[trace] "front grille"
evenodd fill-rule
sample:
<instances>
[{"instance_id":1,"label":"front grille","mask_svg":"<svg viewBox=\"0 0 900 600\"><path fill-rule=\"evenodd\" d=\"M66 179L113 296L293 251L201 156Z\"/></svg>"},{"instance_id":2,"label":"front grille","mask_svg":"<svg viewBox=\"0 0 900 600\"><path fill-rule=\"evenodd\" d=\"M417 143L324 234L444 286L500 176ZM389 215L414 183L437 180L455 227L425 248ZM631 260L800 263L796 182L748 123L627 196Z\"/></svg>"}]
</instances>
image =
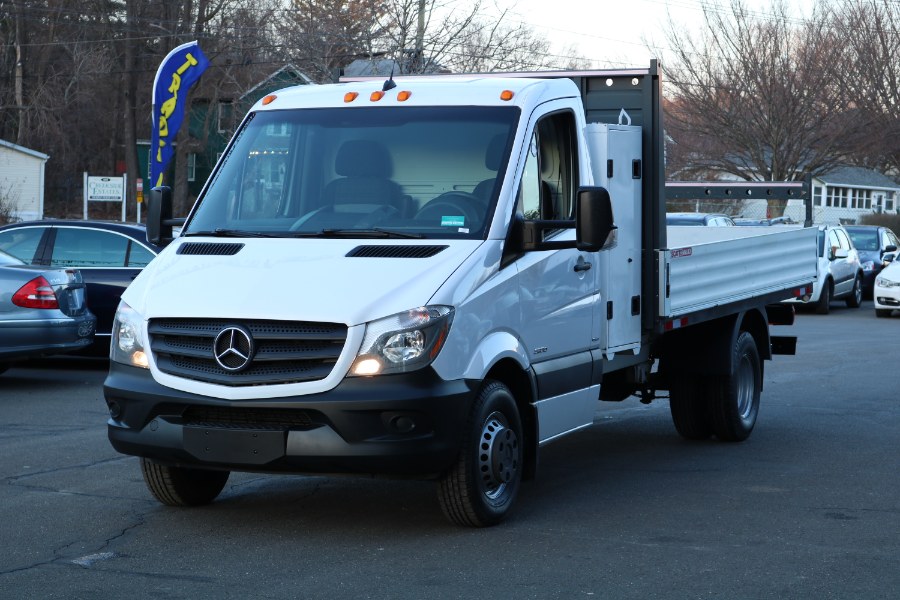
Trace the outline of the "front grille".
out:
<instances>
[{"instance_id":1,"label":"front grille","mask_svg":"<svg viewBox=\"0 0 900 600\"><path fill-rule=\"evenodd\" d=\"M188 319L154 319L149 324L150 344L160 370L170 375L229 386L271 385L315 381L323 379L329 375L342 351L348 330L343 324L254 320ZM249 332L255 347L248 365L242 370L229 370L222 367L216 359L215 340L222 331L233 326ZM222 360L227 366L234 367L233 360Z\"/></svg>"},{"instance_id":2,"label":"front grille","mask_svg":"<svg viewBox=\"0 0 900 600\"><path fill-rule=\"evenodd\" d=\"M314 415L303 409L293 410L270 408L247 408L204 406L193 406L186 409L182 417L182 424L186 426L214 429L268 430L273 431L308 430L315 426Z\"/></svg>"}]
</instances>

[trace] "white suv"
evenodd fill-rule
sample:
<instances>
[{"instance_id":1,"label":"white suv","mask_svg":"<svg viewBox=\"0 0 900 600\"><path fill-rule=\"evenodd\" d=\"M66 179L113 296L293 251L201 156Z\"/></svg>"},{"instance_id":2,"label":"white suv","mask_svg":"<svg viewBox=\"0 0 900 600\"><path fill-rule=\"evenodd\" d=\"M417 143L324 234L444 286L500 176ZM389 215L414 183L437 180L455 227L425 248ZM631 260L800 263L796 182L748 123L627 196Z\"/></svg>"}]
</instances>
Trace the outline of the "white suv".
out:
<instances>
[{"instance_id":1,"label":"white suv","mask_svg":"<svg viewBox=\"0 0 900 600\"><path fill-rule=\"evenodd\" d=\"M839 225L820 225L818 236L818 276L813 286L813 290L808 302L815 305L815 311L820 314L828 314L832 300L844 299L848 307L857 308L861 305L863 290L863 272L858 253L844 227Z\"/></svg>"}]
</instances>

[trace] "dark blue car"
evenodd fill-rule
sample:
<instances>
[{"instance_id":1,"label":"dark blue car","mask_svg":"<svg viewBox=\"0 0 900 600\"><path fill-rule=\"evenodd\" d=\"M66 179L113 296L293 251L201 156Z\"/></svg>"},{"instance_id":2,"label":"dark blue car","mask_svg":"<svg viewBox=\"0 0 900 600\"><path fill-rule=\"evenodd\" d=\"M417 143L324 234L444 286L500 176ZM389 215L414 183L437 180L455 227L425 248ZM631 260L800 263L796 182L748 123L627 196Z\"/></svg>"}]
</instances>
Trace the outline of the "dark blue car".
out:
<instances>
[{"instance_id":1,"label":"dark blue car","mask_svg":"<svg viewBox=\"0 0 900 600\"><path fill-rule=\"evenodd\" d=\"M864 275L863 280L863 291L866 298L871 298L875 279L878 274L886 265L884 258L885 253L896 251L900 246L900 241L891 229L882 226L866 225L849 225L845 228L858 252Z\"/></svg>"},{"instance_id":2,"label":"dark blue car","mask_svg":"<svg viewBox=\"0 0 900 600\"><path fill-rule=\"evenodd\" d=\"M28 264L50 267L77 268L81 273L87 290L87 305L97 318L97 333L90 354L107 354L114 315L123 291L140 272L162 249L147 242L144 225L116 222L72 220L41 220L0 226L0 249Z\"/></svg>"}]
</instances>

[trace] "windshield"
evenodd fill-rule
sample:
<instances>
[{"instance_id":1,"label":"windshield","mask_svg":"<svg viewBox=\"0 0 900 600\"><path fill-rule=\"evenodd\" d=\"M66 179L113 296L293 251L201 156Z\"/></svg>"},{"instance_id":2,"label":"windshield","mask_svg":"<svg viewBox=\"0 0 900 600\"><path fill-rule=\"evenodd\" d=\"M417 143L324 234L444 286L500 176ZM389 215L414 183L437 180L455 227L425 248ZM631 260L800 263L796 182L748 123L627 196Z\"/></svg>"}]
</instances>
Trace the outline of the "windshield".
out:
<instances>
[{"instance_id":1,"label":"windshield","mask_svg":"<svg viewBox=\"0 0 900 600\"><path fill-rule=\"evenodd\" d=\"M857 250L868 251L875 251L880 250L877 230L847 230L853 243Z\"/></svg>"},{"instance_id":2,"label":"windshield","mask_svg":"<svg viewBox=\"0 0 900 600\"><path fill-rule=\"evenodd\" d=\"M344 236L365 237L483 238L498 194L519 111L516 107L369 107L270 111L255 113L239 134L185 228L184 235Z\"/></svg>"}]
</instances>

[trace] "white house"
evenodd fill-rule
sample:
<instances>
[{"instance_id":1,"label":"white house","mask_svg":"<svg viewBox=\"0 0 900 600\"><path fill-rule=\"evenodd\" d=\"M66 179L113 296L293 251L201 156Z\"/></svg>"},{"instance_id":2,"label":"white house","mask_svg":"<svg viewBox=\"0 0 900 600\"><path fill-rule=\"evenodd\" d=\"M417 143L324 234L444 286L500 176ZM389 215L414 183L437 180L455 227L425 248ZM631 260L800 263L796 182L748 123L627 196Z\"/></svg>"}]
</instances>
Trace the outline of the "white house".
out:
<instances>
[{"instance_id":1,"label":"white house","mask_svg":"<svg viewBox=\"0 0 900 600\"><path fill-rule=\"evenodd\" d=\"M862 216L875 213L900 214L900 185L889 177L873 170L859 167L844 166L836 168L828 173L812 179L812 204L813 222L819 224L850 224L859 223ZM766 200L745 200L741 208L741 216L756 218L766 217ZM805 220L806 213L805 202L798 200L790 200L784 212L784 216L802 224Z\"/></svg>"},{"instance_id":2,"label":"white house","mask_svg":"<svg viewBox=\"0 0 900 600\"><path fill-rule=\"evenodd\" d=\"M42 219L44 210L44 193L45 165L50 156L0 139L0 202L8 208L11 216L18 220Z\"/></svg>"}]
</instances>

